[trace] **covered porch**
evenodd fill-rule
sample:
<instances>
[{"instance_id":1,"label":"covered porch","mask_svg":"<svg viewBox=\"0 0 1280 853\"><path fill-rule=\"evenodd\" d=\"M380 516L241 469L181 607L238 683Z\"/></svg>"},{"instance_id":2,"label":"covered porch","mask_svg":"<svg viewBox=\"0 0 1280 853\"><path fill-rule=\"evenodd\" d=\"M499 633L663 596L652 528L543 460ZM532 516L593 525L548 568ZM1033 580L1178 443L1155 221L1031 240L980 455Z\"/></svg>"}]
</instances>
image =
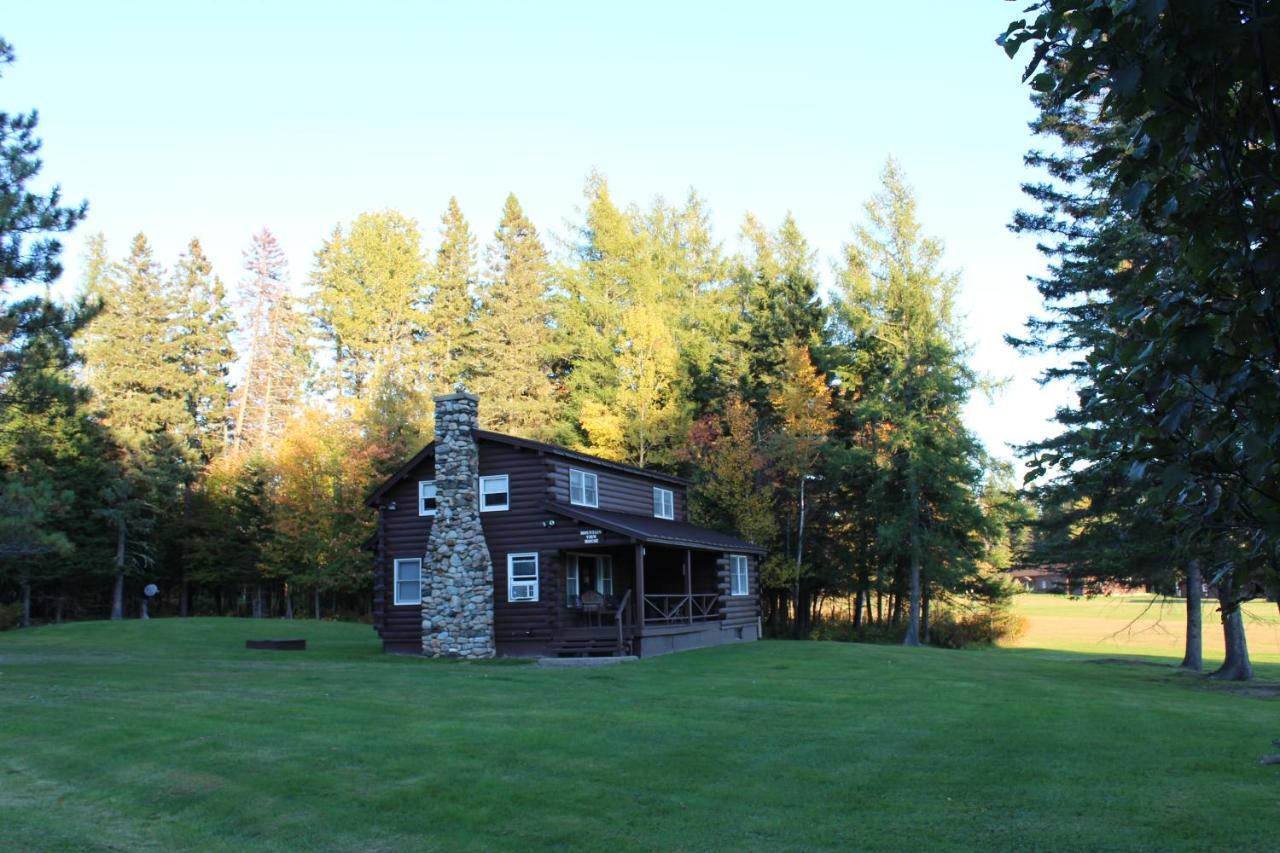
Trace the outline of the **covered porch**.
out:
<instances>
[{"instance_id":1,"label":"covered porch","mask_svg":"<svg viewBox=\"0 0 1280 853\"><path fill-rule=\"evenodd\" d=\"M758 548L735 538L688 524L612 513L558 507L554 509L584 525L582 546L563 550L560 554L564 580L557 641L552 647L558 654L592 654L611 653L620 654L637 653L649 639L651 648L667 643L676 648L676 640L653 640L680 636L679 648L713 644L687 635L719 630L725 615L730 553L759 553Z\"/></svg>"}]
</instances>

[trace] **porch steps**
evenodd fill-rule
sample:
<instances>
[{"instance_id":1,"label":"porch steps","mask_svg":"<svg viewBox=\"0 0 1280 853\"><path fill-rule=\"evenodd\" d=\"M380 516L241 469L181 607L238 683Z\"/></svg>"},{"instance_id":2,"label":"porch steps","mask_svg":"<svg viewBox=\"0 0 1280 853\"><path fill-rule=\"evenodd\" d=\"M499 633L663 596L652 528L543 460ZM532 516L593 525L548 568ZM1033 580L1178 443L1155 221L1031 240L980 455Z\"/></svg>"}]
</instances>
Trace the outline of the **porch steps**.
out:
<instances>
[{"instance_id":1,"label":"porch steps","mask_svg":"<svg viewBox=\"0 0 1280 853\"><path fill-rule=\"evenodd\" d=\"M614 656L618 654L618 645L616 637L593 636L567 636L559 639L550 646L549 651L551 656L560 657L581 657Z\"/></svg>"}]
</instances>

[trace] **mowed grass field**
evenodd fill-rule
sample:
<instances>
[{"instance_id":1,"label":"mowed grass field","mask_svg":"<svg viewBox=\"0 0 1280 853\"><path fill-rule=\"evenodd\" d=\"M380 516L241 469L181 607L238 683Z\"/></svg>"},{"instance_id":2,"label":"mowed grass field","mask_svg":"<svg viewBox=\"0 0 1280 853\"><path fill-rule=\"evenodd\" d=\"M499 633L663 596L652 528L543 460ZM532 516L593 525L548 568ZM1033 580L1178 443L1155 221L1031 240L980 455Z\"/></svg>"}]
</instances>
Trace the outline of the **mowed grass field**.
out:
<instances>
[{"instance_id":1,"label":"mowed grass field","mask_svg":"<svg viewBox=\"0 0 1280 853\"><path fill-rule=\"evenodd\" d=\"M0 635L0 849L400 850L577 849L993 849L1275 849L1280 768L1257 765L1280 732L1280 703L1274 683L1239 693L1155 665L1114 663L1119 649L1085 649L1105 632L1051 648L1057 628L1036 624L1018 649L954 651L829 643L765 642L692 652L601 669L559 670L507 663L459 664L383 655L370 627L345 624L165 619L46 627ZM306 636L306 653L246 651L246 637ZM1072 620L1096 612L1091 604L1056 616ZM1275 660L1259 667L1265 680L1280 676ZM1172 654L1172 649L1142 646L1136 654ZM1075 603L1019 602L1036 609Z\"/></svg>"},{"instance_id":2,"label":"mowed grass field","mask_svg":"<svg viewBox=\"0 0 1280 853\"><path fill-rule=\"evenodd\" d=\"M1061 595L1023 594L1015 598L1015 610L1029 620L1026 634L1005 645L1011 647L1082 653L1099 656L1109 655L1181 661L1184 651L1186 610L1184 601L1147 595L1121 596L1070 599ZM1252 659L1259 674L1280 677L1280 614L1275 603L1256 601L1245 605L1247 639ZM1222 627L1216 601L1206 601L1202 607L1203 647L1206 671L1216 668L1222 661L1224 650Z\"/></svg>"}]
</instances>

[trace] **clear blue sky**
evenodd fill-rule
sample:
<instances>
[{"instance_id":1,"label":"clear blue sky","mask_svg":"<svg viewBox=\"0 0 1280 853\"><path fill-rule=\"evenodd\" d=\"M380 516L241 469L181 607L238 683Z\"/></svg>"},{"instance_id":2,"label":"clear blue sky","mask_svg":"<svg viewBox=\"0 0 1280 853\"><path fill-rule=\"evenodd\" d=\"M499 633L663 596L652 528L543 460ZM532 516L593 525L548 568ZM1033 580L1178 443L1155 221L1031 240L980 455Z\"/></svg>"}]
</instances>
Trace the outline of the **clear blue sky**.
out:
<instances>
[{"instance_id":1,"label":"clear blue sky","mask_svg":"<svg viewBox=\"0 0 1280 853\"><path fill-rule=\"evenodd\" d=\"M926 229L946 241L948 265L963 272L962 308L977 370L1013 381L993 400L975 399L966 415L991 452L1007 456L1005 444L1040 437L1064 391L1045 391L1032 382L1039 366L1017 356L1002 343L1039 304L1026 276L1044 267L1030 240L1011 235L1005 226L1020 203L1031 111L1018 69L992 42L1020 6L995 0L876 3L644 3L622 7L600 2L115 3L46 1L11 6L1 30L19 56L0 86L0 109L40 109L46 171L70 197L90 200L90 221L68 239L66 282L78 281L83 238L101 229L116 254L141 229L168 265L192 235L200 237L223 279L234 285L249 234L266 224L281 238L300 283L323 236L363 211L395 208L418 219L433 248L447 198L456 194L477 235L489 237L506 193L514 190L543 233L564 234L580 203L583 180L593 167L605 174L619 200L646 202L657 193L676 201L694 187L709 201L718 235L731 250L745 210L774 225L790 209L829 269L890 153L901 161L917 191Z\"/></svg>"}]
</instances>

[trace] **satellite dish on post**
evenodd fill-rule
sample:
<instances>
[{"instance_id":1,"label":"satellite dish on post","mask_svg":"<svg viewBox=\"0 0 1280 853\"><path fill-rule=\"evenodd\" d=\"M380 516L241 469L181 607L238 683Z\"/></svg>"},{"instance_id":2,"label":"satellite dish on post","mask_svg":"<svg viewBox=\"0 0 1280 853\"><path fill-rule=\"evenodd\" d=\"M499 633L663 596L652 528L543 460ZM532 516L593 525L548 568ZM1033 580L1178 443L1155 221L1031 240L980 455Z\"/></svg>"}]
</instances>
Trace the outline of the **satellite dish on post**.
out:
<instances>
[{"instance_id":1,"label":"satellite dish on post","mask_svg":"<svg viewBox=\"0 0 1280 853\"><path fill-rule=\"evenodd\" d=\"M143 590L145 597L142 603L141 614L141 618L145 620L149 619L148 608L148 599L155 596L158 592L158 588L154 583L150 583L145 586Z\"/></svg>"}]
</instances>

